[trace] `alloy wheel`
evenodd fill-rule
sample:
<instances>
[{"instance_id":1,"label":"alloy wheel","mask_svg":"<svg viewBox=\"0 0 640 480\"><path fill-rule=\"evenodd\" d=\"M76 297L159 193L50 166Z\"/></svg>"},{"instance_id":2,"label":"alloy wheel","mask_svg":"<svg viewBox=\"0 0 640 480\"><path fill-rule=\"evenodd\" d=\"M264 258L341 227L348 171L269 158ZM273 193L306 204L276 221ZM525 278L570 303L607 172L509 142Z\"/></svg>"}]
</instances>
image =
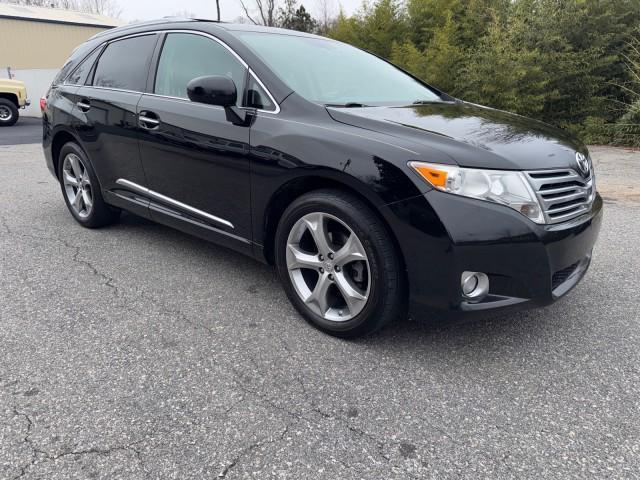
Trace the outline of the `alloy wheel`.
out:
<instances>
[{"instance_id":1,"label":"alloy wheel","mask_svg":"<svg viewBox=\"0 0 640 480\"><path fill-rule=\"evenodd\" d=\"M286 261L290 278L296 292L309 309L326 320L341 322L347 321L358 315L366 305L371 288L371 278L368 258L361 241L349 226L335 216L326 213L314 212L305 215L294 224L289 234L286 249Z\"/></svg>"},{"instance_id":2,"label":"alloy wheel","mask_svg":"<svg viewBox=\"0 0 640 480\"><path fill-rule=\"evenodd\" d=\"M72 209L81 218L86 218L91 214L93 207L93 190L88 172L86 167L78 155L71 153L65 157L63 165L63 181L65 193Z\"/></svg>"}]
</instances>

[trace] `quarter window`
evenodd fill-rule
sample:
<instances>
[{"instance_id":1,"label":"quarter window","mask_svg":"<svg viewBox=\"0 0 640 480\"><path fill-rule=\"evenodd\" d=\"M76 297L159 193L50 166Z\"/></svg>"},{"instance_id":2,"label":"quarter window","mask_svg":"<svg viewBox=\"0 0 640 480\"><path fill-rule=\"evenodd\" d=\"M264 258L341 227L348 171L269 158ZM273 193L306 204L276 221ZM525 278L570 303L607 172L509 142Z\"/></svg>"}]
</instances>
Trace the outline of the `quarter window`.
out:
<instances>
[{"instance_id":1,"label":"quarter window","mask_svg":"<svg viewBox=\"0 0 640 480\"><path fill-rule=\"evenodd\" d=\"M156 34L129 38L110 43L100 57L95 73L93 85L97 86L135 91L145 91L149 63L156 41Z\"/></svg>"},{"instance_id":2,"label":"quarter window","mask_svg":"<svg viewBox=\"0 0 640 480\"><path fill-rule=\"evenodd\" d=\"M82 62L78 68L68 77L65 83L72 85L83 85L87 79L87 77L97 58L101 50L102 49L98 48Z\"/></svg>"},{"instance_id":3,"label":"quarter window","mask_svg":"<svg viewBox=\"0 0 640 480\"><path fill-rule=\"evenodd\" d=\"M200 76L221 75L227 76L234 81L238 94L238 103L241 103L243 94L246 74L246 69L231 52L223 46L209 38L200 35L184 33L172 33L167 35L159 61L157 72L154 92L159 95L183 98L187 98L187 84L192 80Z\"/></svg>"},{"instance_id":4,"label":"quarter window","mask_svg":"<svg viewBox=\"0 0 640 480\"><path fill-rule=\"evenodd\" d=\"M250 77L247 89L247 95L246 106L267 111L275 111L275 105L265 91L252 75Z\"/></svg>"}]
</instances>

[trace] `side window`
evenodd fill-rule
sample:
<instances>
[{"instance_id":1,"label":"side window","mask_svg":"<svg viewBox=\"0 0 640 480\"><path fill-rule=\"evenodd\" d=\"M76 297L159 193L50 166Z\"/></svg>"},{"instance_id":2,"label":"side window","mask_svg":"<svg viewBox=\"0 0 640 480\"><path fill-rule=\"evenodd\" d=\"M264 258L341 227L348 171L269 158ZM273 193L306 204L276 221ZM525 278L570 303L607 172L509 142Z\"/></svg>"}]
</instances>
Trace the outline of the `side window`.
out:
<instances>
[{"instance_id":1,"label":"side window","mask_svg":"<svg viewBox=\"0 0 640 480\"><path fill-rule=\"evenodd\" d=\"M247 89L247 97L245 105L249 107L269 111L275 111L275 106L263 88L251 74L250 76Z\"/></svg>"},{"instance_id":2,"label":"side window","mask_svg":"<svg viewBox=\"0 0 640 480\"><path fill-rule=\"evenodd\" d=\"M139 36L117 41L109 44L100 57L95 71L93 85L103 87L116 88L141 92L145 90L149 63L156 41L156 34L151 35Z\"/></svg>"},{"instance_id":3,"label":"side window","mask_svg":"<svg viewBox=\"0 0 640 480\"><path fill-rule=\"evenodd\" d=\"M172 33L167 35L158 64L154 94L182 98L187 98L187 84L193 79L201 76L216 75L226 75L234 81L238 92L238 104L242 102L246 72L245 68L232 53L223 46L211 39L200 35L184 33Z\"/></svg>"},{"instance_id":4,"label":"side window","mask_svg":"<svg viewBox=\"0 0 640 480\"><path fill-rule=\"evenodd\" d=\"M65 82L66 84L75 85L83 85L87 79L87 77L96 60L100 53L101 49L102 48L98 48L85 59L74 71L67 79Z\"/></svg>"}]
</instances>

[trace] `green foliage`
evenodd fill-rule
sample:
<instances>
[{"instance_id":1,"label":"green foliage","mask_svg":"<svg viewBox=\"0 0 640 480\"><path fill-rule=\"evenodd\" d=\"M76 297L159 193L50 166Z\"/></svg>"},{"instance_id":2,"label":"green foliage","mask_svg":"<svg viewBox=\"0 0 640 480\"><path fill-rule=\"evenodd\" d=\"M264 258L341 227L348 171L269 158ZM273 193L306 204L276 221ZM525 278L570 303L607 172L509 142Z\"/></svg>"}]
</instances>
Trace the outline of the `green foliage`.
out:
<instances>
[{"instance_id":1,"label":"green foliage","mask_svg":"<svg viewBox=\"0 0 640 480\"><path fill-rule=\"evenodd\" d=\"M296 0L286 0L284 8L280 8L278 21L279 27L305 32L314 32L317 28L317 23L303 5L297 6Z\"/></svg>"},{"instance_id":2,"label":"green foliage","mask_svg":"<svg viewBox=\"0 0 640 480\"><path fill-rule=\"evenodd\" d=\"M630 98L630 103L626 106L626 110L615 126L615 137L618 142L636 147L640 147L640 29L638 29L638 36L631 41L628 46L628 53L624 56L627 69L630 74L630 81L622 87Z\"/></svg>"},{"instance_id":3,"label":"green foliage","mask_svg":"<svg viewBox=\"0 0 640 480\"><path fill-rule=\"evenodd\" d=\"M640 85L638 69L634 70L624 53L640 21L640 0L406 0L402 4L395 0L371 0L351 18L341 13L328 35L383 56L417 76L455 96L471 101L531 116L565 128L601 143L621 139L631 144L637 131ZM624 111L619 108L620 104L628 105ZM635 77L635 87L629 86ZM618 121L618 129L611 128Z\"/></svg>"}]
</instances>

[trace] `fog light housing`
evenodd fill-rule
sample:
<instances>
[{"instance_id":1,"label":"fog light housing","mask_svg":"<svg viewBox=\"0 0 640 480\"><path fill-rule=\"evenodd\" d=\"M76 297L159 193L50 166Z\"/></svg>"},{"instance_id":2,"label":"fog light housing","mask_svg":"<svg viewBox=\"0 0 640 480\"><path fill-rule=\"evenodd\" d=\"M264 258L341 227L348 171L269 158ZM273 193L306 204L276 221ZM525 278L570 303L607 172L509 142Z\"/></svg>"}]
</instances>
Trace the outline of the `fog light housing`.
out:
<instances>
[{"instance_id":1,"label":"fog light housing","mask_svg":"<svg viewBox=\"0 0 640 480\"><path fill-rule=\"evenodd\" d=\"M489 278L485 273L464 271L461 276L461 287L463 295L466 299L477 302L482 300L489 292Z\"/></svg>"}]
</instances>

